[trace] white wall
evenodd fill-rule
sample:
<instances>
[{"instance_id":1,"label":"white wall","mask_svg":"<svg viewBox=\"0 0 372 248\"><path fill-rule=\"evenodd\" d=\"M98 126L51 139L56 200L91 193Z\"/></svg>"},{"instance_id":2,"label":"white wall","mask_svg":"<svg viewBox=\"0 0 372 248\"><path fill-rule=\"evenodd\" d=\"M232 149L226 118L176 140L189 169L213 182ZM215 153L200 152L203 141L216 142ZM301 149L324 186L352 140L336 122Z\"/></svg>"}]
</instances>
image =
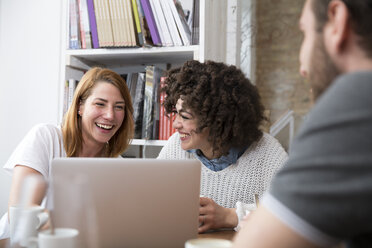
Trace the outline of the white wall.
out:
<instances>
[{"instance_id":1,"label":"white wall","mask_svg":"<svg viewBox=\"0 0 372 248\"><path fill-rule=\"evenodd\" d=\"M31 127L36 124L43 122L56 123L58 119L59 89L60 48L61 6L62 1L38 0L0 0L0 128L0 215L6 211L10 185L10 178L2 168L16 146Z\"/></svg>"}]
</instances>

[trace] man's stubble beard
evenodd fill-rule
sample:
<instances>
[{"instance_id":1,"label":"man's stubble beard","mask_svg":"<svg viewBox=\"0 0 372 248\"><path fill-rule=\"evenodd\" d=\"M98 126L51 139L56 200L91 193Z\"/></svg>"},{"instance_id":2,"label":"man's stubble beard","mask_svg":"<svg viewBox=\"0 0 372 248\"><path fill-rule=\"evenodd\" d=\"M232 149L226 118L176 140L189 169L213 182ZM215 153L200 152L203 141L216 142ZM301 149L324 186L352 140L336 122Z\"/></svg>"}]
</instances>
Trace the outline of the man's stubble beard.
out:
<instances>
[{"instance_id":1,"label":"man's stubble beard","mask_svg":"<svg viewBox=\"0 0 372 248\"><path fill-rule=\"evenodd\" d=\"M309 78L310 83L314 100L316 101L332 83L336 77L340 75L340 71L333 62L327 52L324 45L323 34L318 34L316 39L313 52L310 63Z\"/></svg>"}]
</instances>

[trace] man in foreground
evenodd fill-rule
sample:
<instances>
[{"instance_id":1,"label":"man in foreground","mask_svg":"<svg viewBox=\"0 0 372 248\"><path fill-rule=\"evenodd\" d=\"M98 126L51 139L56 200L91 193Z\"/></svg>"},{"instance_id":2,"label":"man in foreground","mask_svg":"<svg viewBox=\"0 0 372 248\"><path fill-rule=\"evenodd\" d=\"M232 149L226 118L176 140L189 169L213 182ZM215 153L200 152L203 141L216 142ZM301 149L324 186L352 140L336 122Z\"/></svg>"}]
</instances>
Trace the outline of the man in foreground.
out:
<instances>
[{"instance_id":1,"label":"man in foreground","mask_svg":"<svg viewBox=\"0 0 372 248\"><path fill-rule=\"evenodd\" d=\"M288 161L274 179L269 191L263 198L259 209L249 217L241 231L237 235L233 247L302 247L329 247L343 242L349 247L372 247L372 0L307 0L300 20L300 28L305 35L300 52L301 74L311 82L316 103L302 127L292 147Z\"/></svg>"}]
</instances>

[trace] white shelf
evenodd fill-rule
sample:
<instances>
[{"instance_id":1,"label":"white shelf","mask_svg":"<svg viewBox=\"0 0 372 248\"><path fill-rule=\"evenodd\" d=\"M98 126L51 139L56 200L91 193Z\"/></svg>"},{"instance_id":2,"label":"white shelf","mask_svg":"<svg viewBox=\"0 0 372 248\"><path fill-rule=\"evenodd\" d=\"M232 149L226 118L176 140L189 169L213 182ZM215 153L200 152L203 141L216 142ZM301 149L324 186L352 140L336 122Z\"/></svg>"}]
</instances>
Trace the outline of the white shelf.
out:
<instances>
[{"instance_id":1,"label":"white shelf","mask_svg":"<svg viewBox=\"0 0 372 248\"><path fill-rule=\"evenodd\" d=\"M88 67L101 66L111 68L127 66L140 65L152 64L166 61L167 63L176 64L182 63L187 60L192 60L199 51L199 46L196 45L192 46L168 47L154 47L148 48L144 47L138 48L114 48L86 49L66 50L66 65L77 67L82 67L82 63Z\"/></svg>"},{"instance_id":2,"label":"white shelf","mask_svg":"<svg viewBox=\"0 0 372 248\"><path fill-rule=\"evenodd\" d=\"M92 66L98 66L111 69L120 74L124 73L141 71L147 65L156 65L164 69L168 69L168 65L177 66L182 65L185 61L194 59L203 62L207 59L216 61L225 62L226 46L226 12L227 6L226 1L204 0L200 0L199 27L199 45L172 47L151 47L123 48L78 49L74 50L68 48L68 26L69 21L68 14L69 6L68 1L62 1L63 5L62 19L65 24L61 34L62 39L61 54L61 68L60 75L61 79L60 92L60 100L64 98L64 84L65 80L71 78L80 79L85 70L89 70ZM167 141L163 140L152 140L132 139L130 146L142 146L142 152L145 157L146 146L156 146L160 147L165 145ZM62 118L63 107L63 101L61 100L60 106L60 118Z\"/></svg>"},{"instance_id":3,"label":"white shelf","mask_svg":"<svg viewBox=\"0 0 372 248\"><path fill-rule=\"evenodd\" d=\"M133 139L131 143L130 143L131 145L146 146L164 146L166 144L167 140L149 140L137 139Z\"/></svg>"}]
</instances>

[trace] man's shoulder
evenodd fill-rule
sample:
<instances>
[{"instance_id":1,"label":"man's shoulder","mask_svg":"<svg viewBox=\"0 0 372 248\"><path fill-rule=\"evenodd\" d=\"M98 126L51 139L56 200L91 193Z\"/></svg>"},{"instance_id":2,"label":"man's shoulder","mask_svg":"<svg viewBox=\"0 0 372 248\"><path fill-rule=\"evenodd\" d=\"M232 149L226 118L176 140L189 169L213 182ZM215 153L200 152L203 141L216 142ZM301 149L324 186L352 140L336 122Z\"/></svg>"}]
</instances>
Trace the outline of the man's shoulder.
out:
<instances>
[{"instance_id":1,"label":"man's shoulder","mask_svg":"<svg viewBox=\"0 0 372 248\"><path fill-rule=\"evenodd\" d=\"M328 130L337 126L344 125L351 121L371 117L372 112L370 111L370 107L372 104L372 99L370 96L370 92L372 92L372 71L366 71L362 72L357 72L343 75L337 78L318 100L308 115L300 129L297 138L308 131L324 130Z\"/></svg>"},{"instance_id":2,"label":"man's shoulder","mask_svg":"<svg viewBox=\"0 0 372 248\"><path fill-rule=\"evenodd\" d=\"M315 110L319 105L322 107L328 106L333 107L337 107L338 103L343 103L343 106L339 106L340 109L345 109L345 107L361 104L365 102L372 102L372 98L370 97L370 93L372 90L372 71L361 71L352 73L344 74L338 77L324 93L318 100L314 107Z\"/></svg>"}]
</instances>

